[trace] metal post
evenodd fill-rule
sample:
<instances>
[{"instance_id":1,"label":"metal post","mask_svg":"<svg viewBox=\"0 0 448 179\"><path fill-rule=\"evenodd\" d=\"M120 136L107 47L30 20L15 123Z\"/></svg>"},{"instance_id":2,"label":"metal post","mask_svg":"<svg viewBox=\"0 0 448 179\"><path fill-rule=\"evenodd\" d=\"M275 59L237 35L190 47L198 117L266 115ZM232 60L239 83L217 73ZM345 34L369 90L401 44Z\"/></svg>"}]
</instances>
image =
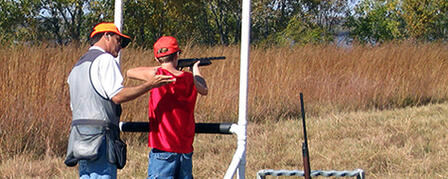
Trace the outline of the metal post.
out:
<instances>
[{"instance_id":1,"label":"metal post","mask_svg":"<svg viewBox=\"0 0 448 179\"><path fill-rule=\"evenodd\" d=\"M115 0L114 17L114 23L117 27L120 32L122 32L121 29L123 20L122 22L122 1L120 0ZM120 62L121 52L119 52L118 56L115 58L119 61L117 62Z\"/></svg>"},{"instance_id":2,"label":"metal post","mask_svg":"<svg viewBox=\"0 0 448 179\"><path fill-rule=\"evenodd\" d=\"M248 66L249 62L250 46L250 8L251 0L242 0L242 16L241 39L240 74L239 106L239 115L238 126L235 130L237 135L238 142L237 143L237 149L235 153L231 163L224 177L226 179L232 179L236 169L238 170L238 179L244 179L245 177L246 154L247 122L247 106L248 72L249 67Z\"/></svg>"}]
</instances>

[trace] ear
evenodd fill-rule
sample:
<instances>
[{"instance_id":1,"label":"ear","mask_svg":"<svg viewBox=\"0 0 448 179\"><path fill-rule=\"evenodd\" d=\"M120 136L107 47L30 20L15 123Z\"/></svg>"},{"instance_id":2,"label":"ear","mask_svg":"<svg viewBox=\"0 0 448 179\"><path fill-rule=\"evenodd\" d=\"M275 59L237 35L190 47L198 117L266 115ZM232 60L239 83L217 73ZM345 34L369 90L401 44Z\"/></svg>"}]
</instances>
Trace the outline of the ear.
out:
<instances>
[{"instance_id":1,"label":"ear","mask_svg":"<svg viewBox=\"0 0 448 179\"><path fill-rule=\"evenodd\" d=\"M106 33L104 35L107 40L110 40L110 34Z\"/></svg>"}]
</instances>

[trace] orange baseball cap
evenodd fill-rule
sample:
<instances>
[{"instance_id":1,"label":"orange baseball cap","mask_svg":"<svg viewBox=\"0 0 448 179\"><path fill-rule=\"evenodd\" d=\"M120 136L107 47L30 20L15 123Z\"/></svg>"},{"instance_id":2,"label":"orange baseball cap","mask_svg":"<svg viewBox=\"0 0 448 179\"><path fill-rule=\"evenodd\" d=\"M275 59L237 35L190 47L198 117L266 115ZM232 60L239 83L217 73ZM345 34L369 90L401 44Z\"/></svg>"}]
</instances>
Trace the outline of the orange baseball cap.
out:
<instances>
[{"instance_id":1,"label":"orange baseball cap","mask_svg":"<svg viewBox=\"0 0 448 179\"><path fill-rule=\"evenodd\" d=\"M131 42L131 38L127 35L121 33L118 29L114 23L106 22L102 22L104 23L97 24L93 29L92 33L90 34L90 38L92 38L95 34L105 32L111 32L116 34L122 37L121 47L124 48Z\"/></svg>"},{"instance_id":2,"label":"orange baseball cap","mask_svg":"<svg viewBox=\"0 0 448 179\"><path fill-rule=\"evenodd\" d=\"M179 49L177 39L171 36L163 36L157 40L153 47L154 52L154 56L157 58L169 55L182 50ZM159 51L163 48L167 48L169 50L165 52L163 52Z\"/></svg>"}]
</instances>

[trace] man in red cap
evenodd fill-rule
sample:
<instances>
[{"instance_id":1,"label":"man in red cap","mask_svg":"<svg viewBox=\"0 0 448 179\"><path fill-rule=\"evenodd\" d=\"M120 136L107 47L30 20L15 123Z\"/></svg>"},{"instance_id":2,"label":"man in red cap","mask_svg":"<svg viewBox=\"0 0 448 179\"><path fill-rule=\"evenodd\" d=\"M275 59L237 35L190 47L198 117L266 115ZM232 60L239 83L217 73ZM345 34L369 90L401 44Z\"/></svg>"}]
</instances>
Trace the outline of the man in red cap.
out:
<instances>
[{"instance_id":1,"label":"man in red cap","mask_svg":"<svg viewBox=\"0 0 448 179\"><path fill-rule=\"evenodd\" d=\"M120 162L118 150L115 149L119 140L119 124L121 112L121 103L132 100L147 92L151 89L173 82L172 76L164 75L156 75L156 70L145 73L151 75L144 75L144 82L138 86L128 87L123 87L123 77L121 73L120 64L117 57L121 49L126 47L130 41L130 37L121 33L113 23L100 23L94 27L93 31L90 36L91 46L86 54L84 54L71 70L68 80L70 91L70 104L72 111L72 120L69 141L65 163L69 166L74 166L79 162L79 172L80 178L117 178L117 168L125 167L123 161Z\"/></svg>"},{"instance_id":2,"label":"man in red cap","mask_svg":"<svg viewBox=\"0 0 448 179\"><path fill-rule=\"evenodd\" d=\"M199 70L199 61L193 65L190 72L180 71L176 69L181 50L179 49L177 40L173 37L169 36L162 36L154 45L154 52L155 60L161 64L161 68L158 68L156 74L161 75L173 76L174 82L160 87L151 89L150 91L148 115L150 123L149 142L149 147L152 148L149 154L148 179L159 178L177 178L188 179L193 178L192 171L192 165L193 143L195 132L194 110L198 93L202 95L207 95L208 91L206 83ZM142 75L136 71L130 70L127 73L130 78L143 79Z\"/></svg>"}]
</instances>

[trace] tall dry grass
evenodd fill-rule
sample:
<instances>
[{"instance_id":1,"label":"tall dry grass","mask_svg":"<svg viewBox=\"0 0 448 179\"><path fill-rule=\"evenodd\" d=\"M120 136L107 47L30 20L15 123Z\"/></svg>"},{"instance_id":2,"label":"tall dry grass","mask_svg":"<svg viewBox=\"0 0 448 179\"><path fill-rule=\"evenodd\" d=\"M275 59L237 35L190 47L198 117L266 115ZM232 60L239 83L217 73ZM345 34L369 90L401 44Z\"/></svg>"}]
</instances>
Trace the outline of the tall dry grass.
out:
<instances>
[{"instance_id":1,"label":"tall dry grass","mask_svg":"<svg viewBox=\"0 0 448 179\"><path fill-rule=\"evenodd\" d=\"M0 160L15 154L31 152L39 156L43 155L60 154L66 148L62 145L66 143L67 127L69 126L71 113L67 101L69 97L67 86L65 82L72 65L84 50L79 48L46 48L42 46L31 47L25 46L18 46L10 48L2 48L0 51L0 72L2 81L0 87L0 96L1 100L0 105L0 135L1 139Z\"/></svg>"},{"instance_id":2,"label":"tall dry grass","mask_svg":"<svg viewBox=\"0 0 448 179\"><path fill-rule=\"evenodd\" d=\"M249 84L249 117L255 121L262 121L267 116L295 115L299 112L298 103L299 92L303 92L308 103L312 107L309 114L318 115L336 111L359 110L374 108L380 109L418 105L441 102L446 100L448 96L448 54L446 45L434 44L390 43L378 47L358 46L348 49L329 45L288 48L253 48L250 55ZM226 61L217 61L211 66L202 69L207 79L211 90L210 95L199 100L198 109L198 114L201 118L220 121L225 120L233 121L237 112L239 85L239 47L223 47L207 48L189 47L184 53L186 57L211 56L223 55L228 57ZM124 60L124 68L142 65L157 65L150 60L151 53L127 50L124 56L142 54L144 56L130 56ZM143 104L139 100L138 104Z\"/></svg>"},{"instance_id":3,"label":"tall dry grass","mask_svg":"<svg viewBox=\"0 0 448 179\"><path fill-rule=\"evenodd\" d=\"M352 170L358 168L364 169L367 178L396 179L444 179L448 174L448 137L446 131L448 127L448 103L432 104L416 107L407 107L402 109L361 111L357 112L343 112L320 117L307 117L307 125L311 170ZM246 167L246 178L254 178L258 170L265 169L271 169L302 170L301 142L303 142L303 138L300 119L295 118L284 118L279 121L268 121L264 123L249 123L248 128ZM224 135L202 134L197 136L194 143L195 151L193 157L193 173L196 178L222 178L226 172L236 148L236 135ZM51 156L40 159L32 159L30 155L24 154L4 160L0 163L0 178L52 178L56 179L65 178L77 178L77 168L66 167L63 163L63 157ZM118 171L118 178L140 179L146 177L147 171L149 147L142 141L140 144L129 145L127 164L124 169ZM290 179L292 177L266 177Z\"/></svg>"},{"instance_id":4,"label":"tall dry grass","mask_svg":"<svg viewBox=\"0 0 448 179\"><path fill-rule=\"evenodd\" d=\"M250 121L260 123L275 122L282 118L299 116L299 91L304 93L308 115L316 117L323 116L337 112L393 108L443 102L448 98L448 47L444 44L416 44L405 42L384 44L376 47L364 46L355 46L351 48L343 48L327 45L292 47L252 48L250 54L248 114ZM48 47L43 46L17 46L1 48L0 53L0 73L1 77L0 96L0 162L20 154L26 154L36 158L42 158L55 155L64 156L71 115L69 107L69 97L66 79L71 68L82 54L86 52L87 46ZM216 61L213 65L201 68L210 89L209 95L198 99L196 114L198 122L237 122L239 82L239 56L240 50L237 46L225 47L208 47L186 46L182 57L227 56L226 61ZM144 65L157 65L152 59L152 51L140 49L125 49L122 54L122 70ZM147 95L135 100L124 104L123 121L146 121L147 103ZM131 143L146 141L146 134L125 134L125 139ZM125 85L134 85L139 82L126 79Z\"/></svg>"}]
</instances>

